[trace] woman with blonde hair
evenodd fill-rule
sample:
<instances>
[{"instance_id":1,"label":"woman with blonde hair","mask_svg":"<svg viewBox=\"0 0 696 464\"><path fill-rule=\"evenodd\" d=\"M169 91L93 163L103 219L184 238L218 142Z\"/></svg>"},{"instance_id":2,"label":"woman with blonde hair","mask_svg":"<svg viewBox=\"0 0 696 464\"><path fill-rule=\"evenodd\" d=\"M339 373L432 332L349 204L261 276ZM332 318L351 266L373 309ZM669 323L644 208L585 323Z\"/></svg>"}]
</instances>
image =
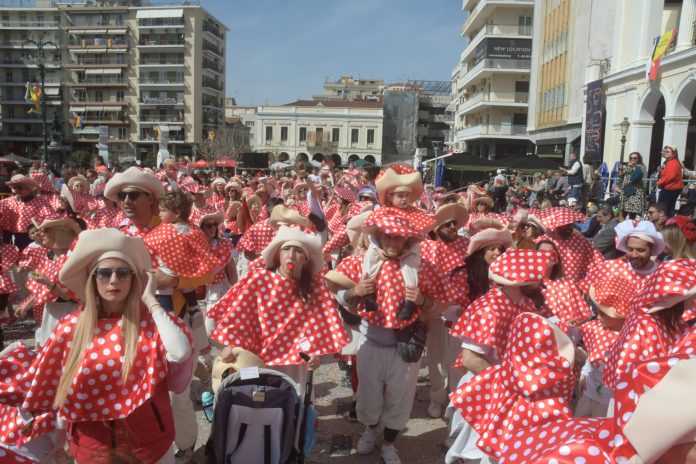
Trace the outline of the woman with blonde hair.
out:
<instances>
[{"instance_id":1,"label":"woman with blonde hair","mask_svg":"<svg viewBox=\"0 0 696 464\"><path fill-rule=\"evenodd\" d=\"M696 241L696 227L692 219L685 216L678 215L665 221L665 225L661 230L665 245L665 252L669 257L669 259L674 259L687 258L692 259L696 258L696 250L693 245Z\"/></svg>"},{"instance_id":2,"label":"woman with blonde hair","mask_svg":"<svg viewBox=\"0 0 696 464\"><path fill-rule=\"evenodd\" d=\"M54 411L67 422L71 451L77 463L174 463L173 445L174 427L168 391L177 391L186 386L191 370L191 341L184 324L164 311L155 298L155 280L148 272L151 262L147 249L140 238L126 236L115 229L102 229L84 232L59 274L60 283L83 303L82 308L61 320L45 346L26 373L24 381L30 384L21 407L24 416Z\"/></svg>"}]
</instances>

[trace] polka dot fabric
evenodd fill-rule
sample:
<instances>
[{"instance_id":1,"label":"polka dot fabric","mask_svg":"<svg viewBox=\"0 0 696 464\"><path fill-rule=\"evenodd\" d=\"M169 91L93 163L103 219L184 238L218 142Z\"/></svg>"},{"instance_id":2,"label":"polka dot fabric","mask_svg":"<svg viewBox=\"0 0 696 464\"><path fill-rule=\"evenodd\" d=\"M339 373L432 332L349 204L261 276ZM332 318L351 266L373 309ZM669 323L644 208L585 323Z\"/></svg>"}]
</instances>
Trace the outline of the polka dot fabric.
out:
<instances>
[{"instance_id":1,"label":"polka dot fabric","mask_svg":"<svg viewBox=\"0 0 696 464\"><path fill-rule=\"evenodd\" d=\"M307 302L301 301L295 282L265 268L253 269L235 285L206 314L217 323L211 334L212 339L224 345L244 348L258 355L268 366L301 364L302 360L299 355L301 344L306 340L311 346L306 352L313 355L334 354L349 343L349 338L343 327L336 305L327 288L322 276L317 273L313 278L312 292Z\"/></svg>"},{"instance_id":2,"label":"polka dot fabric","mask_svg":"<svg viewBox=\"0 0 696 464\"><path fill-rule=\"evenodd\" d=\"M121 318L110 318L98 319L93 341L87 346L65 404L59 411L70 422L123 419L150 398L157 389L166 387L167 360L166 353L156 325L149 312L142 309L136 354L128 377L124 383L121 378L121 372L123 352L121 332ZM44 411L51 407L76 326L79 311L65 317L56 328L38 357L34 361L28 371L33 380L21 408L30 411ZM183 331L188 334L188 328L176 317L168 316Z\"/></svg>"},{"instance_id":3,"label":"polka dot fabric","mask_svg":"<svg viewBox=\"0 0 696 464\"><path fill-rule=\"evenodd\" d=\"M530 313L523 313L515 318L510 330L505 355L500 364L488 368L457 389L450 397L455 407L461 411L463 418L481 435L477 445L485 454L499 457L503 446L517 429L563 418L568 418L572 415L568 404L575 382L571 363L559 355L553 330L540 316Z\"/></svg>"},{"instance_id":4,"label":"polka dot fabric","mask_svg":"<svg viewBox=\"0 0 696 464\"><path fill-rule=\"evenodd\" d=\"M213 214L217 212L217 210L213 208L208 206L204 206L203 208L199 208L193 205L189 219L189 223L198 226L200 223L200 219L204 216L209 214Z\"/></svg>"},{"instance_id":5,"label":"polka dot fabric","mask_svg":"<svg viewBox=\"0 0 696 464\"><path fill-rule=\"evenodd\" d=\"M434 224L434 220L423 211L414 207L409 207L406 209L402 209L391 207L382 207L369 215L365 221L363 227L376 227L383 232L392 235L397 235L422 238L424 234L431 230Z\"/></svg>"},{"instance_id":6,"label":"polka dot fabric","mask_svg":"<svg viewBox=\"0 0 696 464\"><path fill-rule=\"evenodd\" d=\"M579 287L584 293L588 293L590 286L612 277L615 276L630 282L633 287L634 295L642 288L650 274L640 274L635 271L625 258L619 258L599 262L595 265L587 272L587 276L578 283Z\"/></svg>"},{"instance_id":7,"label":"polka dot fabric","mask_svg":"<svg viewBox=\"0 0 696 464\"><path fill-rule=\"evenodd\" d=\"M20 253L18 265L27 269L39 269L48 258L48 249L33 242Z\"/></svg>"},{"instance_id":8,"label":"polka dot fabric","mask_svg":"<svg viewBox=\"0 0 696 464\"><path fill-rule=\"evenodd\" d=\"M58 294L54 291L48 289L48 287L29 278L25 287L34 295L34 300L36 305L43 304L47 302L55 302L58 298ZM50 260L46 260L38 270L38 272L44 275L52 282L59 284L58 279L58 274L67 259L68 255L62 255Z\"/></svg>"},{"instance_id":9,"label":"polka dot fabric","mask_svg":"<svg viewBox=\"0 0 696 464\"><path fill-rule=\"evenodd\" d=\"M469 239L462 237L458 237L454 242L450 243L440 242L442 241L426 240L421 243L421 258L431 262L436 265L440 272L444 274L453 271L454 269L463 265L469 243Z\"/></svg>"},{"instance_id":10,"label":"polka dot fabric","mask_svg":"<svg viewBox=\"0 0 696 464\"><path fill-rule=\"evenodd\" d=\"M332 233L331 238L327 241L322 250L323 253L328 254L335 253L339 252L342 248L350 244L349 238L346 232L346 225L342 221L337 227L336 231Z\"/></svg>"},{"instance_id":11,"label":"polka dot fabric","mask_svg":"<svg viewBox=\"0 0 696 464\"><path fill-rule=\"evenodd\" d=\"M530 300L526 299L519 303L514 303L504 294L500 288L493 288L472 303L452 328L450 334L455 337L460 338L466 337L472 340L477 344L493 347L497 358L501 359L505 353L510 329L515 318L523 312L534 312L534 305Z\"/></svg>"},{"instance_id":12,"label":"polka dot fabric","mask_svg":"<svg viewBox=\"0 0 696 464\"><path fill-rule=\"evenodd\" d=\"M214 256L215 256L221 261L228 264L233 258L234 247L231 241L223 238L217 238L211 244L211 248ZM215 275L210 285L214 285L223 281L227 276L225 267L223 266Z\"/></svg>"},{"instance_id":13,"label":"polka dot fabric","mask_svg":"<svg viewBox=\"0 0 696 464\"><path fill-rule=\"evenodd\" d=\"M546 251L529 250L519 249L511 249L502 254L492 262L489 268L489 274L492 280L501 279L514 285L541 282L545 277L547 267L551 257L551 253Z\"/></svg>"},{"instance_id":14,"label":"polka dot fabric","mask_svg":"<svg viewBox=\"0 0 696 464\"><path fill-rule=\"evenodd\" d=\"M344 184L337 185L333 188L335 193L338 197L351 203L354 203L357 199L357 193L352 186L348 185Z\"/></svg>"},{"instance_id":15,"label":"polka dot fabric","mask_svg":"<svg viewBox=\"0 0 696 464\"><path fill-rule=\"evenodd\" d=\"M238 243L237 247L240 251L244 251L259 254L269 245L275 236L276 232L267 221L262 221L254 224L246 231Z\"/></svg>"},{"instance_id":16,"label":"polka dot fabric","mask_svg":"<svg viewBox=\"0 0 696 464\"><path fill-rule=\"evenodd\" d=\"M574 282L566 279L561 279L557 280L545 280L543 286L542 292L545 304L554 316L558 317L561 321L567 324L572 321L579 322L584 320L592 316L592 311Z\"/></svg>"},{"instance_id":17,"label":"polka dot fabric","mask_svg":"<svg viewBox=\"0 0 696 464\"><path fill-rule=\"evenodd\" d=\"M99 209L95 211L92 217L92 223L95 228L117 228L120 223L125 219L125 217L122 212L119 208L109 209Z\"/></svg>"},{"instance_id":18,"label":"polka dot fabric","mask_svg":"<svg viewBox=\"0 0 696 464\"><path fill-rule=\"evenodd\" d=\"M547 230L552 231L557 228L577 222L583 222L585 219L583 215L569 208L563 207L553 207L539 211L539 219Z\"/></svg>"},{"instance_id":19,"label":"polka dot fabric","mask_svg":"<svg viewBox=\"0 0 696 464\"><path fill-rule=\"evenodd\" d=\"M0 294L8 294L19 290L19 287L13 282L8 273L8 269L13 266L16 265L19 258L19 250L14 244L0 244Z\"/></svg>"},{"instance_id":20,"label":"polka dot fabric","mask_svg":"<svg viewBox=\"0 0 696 464\"><path fill-rule=\"evenodd\" d=\"M0 451L3 451L2 445L17 447L22 447L32 439L48 433L56 429L56 419L54 413L44 413L36 415L31 428L28 433L23 430L27 425L20 415L18 409L4 405L0 405ZM30 461L4 460L0 452L0 464L4 462L32 462Z\"/></svg>"},{"instance_id":21,"label":"polka dot fabric","mask_svg":"<svg viewBox=\"0 0 696 464\"><path fill-rule=\"evenodd\" d=\"M563 274L564 278L577 282L585 278L588 271L591 267L603 262L604 258L589 240L578 233L574 233L568 240L558 240L545 235L536 239L535 242L546 241L550 241L555 244L559 252L563 268Z\"/></svg>"},{"instance_id":22,"label":"polka dot fabric","mask_svg":"<svg viewBox=\"0 0 696 464\"><path fill-rule=\"evenodd\" d=\"M186 234L179 233L172 223L163 223L147 235L144 239L146 246L171 270L178 276L185 277L201 277L212 271L217 271L226 264L214 255L204 234L197 226L190 225L190 232Z\"/></svg>"},{"instance_id":23,"label":"polka dot fabric","mask_svg":"<svg viewBox=\"0 0 696 464\"><path fill-rule=\"evenodd\" d=\"M358 314L370 324L386 328L404 328L414 321L421 311L415 311L410 320L402 321L397 319L397 315L405 298L405 287L399 261L387 260L382 265L376 277L377 299L378 310L371 312L362 311L364 306L362 302L358 305ZM449 283L431 262L422 260L418 275L419 282L418 286L422 294L426 295L436 301L442 302L447 301L452 291L449 287ZM344 275L356 283L361 280L363 265L363 255L346 257L337 267L336 271Z\"/></svg>"},{"instance_id":24,"label":"polka dot fabric","mask_svg":"<svg viewBox=\"0 0 696 464\"><path fill-rule=\"evenodd\" d=\"M607 356L607 367L604 371L603 381L607 388L617 390L618 379L623 374L632 370L636 364L651 358L666 355L686 331L685 327L677 336L671 334L662 320L640 311L633 311L629 315L620 332L616 341L612 346Z\"/></svg>"},{"instance_id":25,"label":"polka dot fabric","mask_svg":"<svg viewBox=\"0 0 696 464\"><path fill-rule=\"evenodd\" d=\"M696 286L696 260L686 259L675 260L664 262L647 280L641 291L637 294L632 302L634 309L648 311L654 306L666 298L681 297L693 292L693 290Z\"/></svg>"},{"instance_id":26,"label":"polka dot fabric","mask_svg":"<svg viewBox=\"0 0 696 464\"><path fill-rule=\"evenodd\" d=\"M619 332L606 329L602 323L596 319L579 326L579 329L582 335L582 340L587 351L589 362L598 367L607 363L607 355L612 346L618 338Z\"/></svg>"},{"instance_id":27,"label":"polka dot fabric","mask_svg":"<svg viewBox=\"0 0 696 464\"><path fill-rule=\"evenodd\" d=\"M55 210L44 197L38 196L25 203L20 200L16 197L11 197L0 201L6 208L0 209L0 225L3 230L9 231L15 233L26 233L27 226L31 223L31 219L49 217L55 215Z\"/></svg>"}]
</instances>

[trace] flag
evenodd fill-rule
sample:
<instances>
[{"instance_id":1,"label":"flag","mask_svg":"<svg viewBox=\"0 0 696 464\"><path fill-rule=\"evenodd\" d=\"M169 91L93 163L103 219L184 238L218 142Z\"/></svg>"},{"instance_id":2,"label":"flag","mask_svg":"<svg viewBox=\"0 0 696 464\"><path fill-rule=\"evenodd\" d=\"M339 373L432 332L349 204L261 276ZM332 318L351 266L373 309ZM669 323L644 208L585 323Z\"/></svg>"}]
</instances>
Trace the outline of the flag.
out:
<instances>
[{"instance_id":1,"label":"flag","mask_svg":"<svg viewBox=\"0 0 696 464\"><path fill-rule=\"evenodd\" d=\"M434 183L435 187L440 187L443 185L444 181L445 162L443 158L437 160Z\"/></svg>"},{"instance_id":2,"label":"flag","mask_svg":"<svg viewBox=\"0 0 696 464\"><path fill-rule=\"evenodd\" d=\"M671 45L677 33L677 28L662 34L655 39L655 46L648 65L648 80L653 81L657 78L657 74L659 70L660 60L665 54Z\"/></svg>"}]
</instances>

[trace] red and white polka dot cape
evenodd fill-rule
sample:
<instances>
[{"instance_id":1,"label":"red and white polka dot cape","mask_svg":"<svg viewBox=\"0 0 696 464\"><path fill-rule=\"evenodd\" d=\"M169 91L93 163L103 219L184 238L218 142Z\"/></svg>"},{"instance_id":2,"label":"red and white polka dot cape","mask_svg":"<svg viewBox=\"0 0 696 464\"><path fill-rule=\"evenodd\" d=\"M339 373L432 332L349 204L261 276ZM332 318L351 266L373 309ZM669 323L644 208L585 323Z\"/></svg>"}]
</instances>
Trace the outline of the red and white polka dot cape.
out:
<instances>
[{"instance_id":1,"label":"red and white polka dot cape","mask_svg":"<svg viewBox=\"0 0 696 464\"><path fill-rule=\"evenodd\" d=\"M24 269L33 270L38 270L48 258L48 249L32 241L25 249L21 251L20 257L17 265L26 268Z\"/></svg>"},{"instance_id":2,"label":"red and white polka dot cape","mask_svg":"<svg viewBox=\"0 0 696 464\"><path fill-rule=\"evenodd\" d=\"M172 271L179 277L201 277L212 271L219 271L226 263L214 255L210 246L203 232L196 226L192 224L189 227L189 233L185 234L178 232L172 223L163 223L143 238L146 246Z\"/></svg>"},{"instance_id":3,"label":"red and white polka dot cape","mask_svg":"<svg viewBox=\"0 0 696 464\"><path fill-rule=\"evenodd\" d=\"M567 279L551 280L548 279L544 281L542 288L542 293L546 307L557 317L563 322L567 324L572 321L580 322L592 316L592 311L590 307L579 290L576 283Z\"/></svg>"},{"instance_id":4,"label":"red and white polka dot cape","mask_svg":"<svg viewBox=\"0 0 696 464\"><path fill-rule=\"evenodd\" d=\"M415 207L411 206L405 209L393 207L385 206L373 212L366 218L365 223L373 223L378 219L385 216L389 217L398 216L406 218L414 229L424 234L430 231L435 223L434 219L424 211Z\"/></svg>"},{"instance_id":5,"label":"red and white polka dot cape","mask_svg":"<svg viewBox=\"0 0 696 464\"><path fill-rule=\"evenodd\" d=\"M54 211L58 211L62 206L61 196L56 192L49 192L40 194L41 197L46 200L51 207Z\"/></svg>"},{"instance_id":6,"label":"red and white polka dot cape","mask_svg":"<svg viewBox=\"0 0 696 464\"><path fill-rule=\"evenodd\" d=\"M336 227L335 231L332 232L331 238L327 241L322 250L323 253L328 254L341 251L340 250L351 243L346 232L346 223L340 222Z\"/></svg>"},{"instance_id":7,"label":"red and white polka dot cape","mask_svg":"<svg viewBox=\"0 0 696 464\"><path fill-rule=\"evenodd\" d=\"M211 195L210 201L211 205L217 210L224 210L225 197L224 195L220 195L216 192L213 192L212 197Z\"/></svg>"},{"instance_id":8,"label":"red and white polka dot cape","mask_svg":"<svg viewBox=\"0 0 696 464\"><path fill-rule=\"evenodd\" d=\"M13 282L8 273L8 269L17 264L19 257L19 250L14 244L0 244L0 294L8 294L19 290L19 287Z\"/></svg>"},{"instance_id":9,"label":"red and white polka dot cape","mask_svg":"<svg viewBox=\"0 0 696 464\"><path fill-rule=\"evenodd\" d=\"M210 243L213 254L219 259L225 263L229 263L229 261L233 259L234 246L230 240L222 238L217 238ZM227 277L226 266L216 273L210 285L214 285L223 281Z\"/></svg>"},{"instance_id":10,"label":"red and white polka dot cape","mask_svg":"<svg viewBox=\"0 0 696 464\"><path fill-rule=\"evenodd\" d=\"M153 216L150 222L151 226L149 225L141 227L136 225L128 218L127 219L124 215L124 219L118 224L117 228L123 233L130 236L144 238L151 232L157 228L160 224L159 217L157 216Z\"/></svg>"},{"instance_id":11,"label":"red and white polka dot cape","mask_svg":"<svg viewBox=\"0 0 696 464\"><path fill-rule=\"evenodd\" d=\"M306 303L301 300L294 281L264 267L251 270L220 299L206 314L216 322L210 338L224 345L243 348L257 354L267 366L301 364L300 352L315 355L334 354L349 343L349 338L343 327L336 305L328 290L321 274L314 274L311 295Z\"/></svg>"},{"instance_id":12,"label":"red and white polka dot cape","mask_svg":"<svg viewBox=\"0 0 696 464\"><path fill-rule=\"evenodd\" d=\"M475 376L450 395L453 404L480 436L477 446L489 456L500 457L502 447L516 430L572 416L569 403L575 383L571 363L559 354L553 330L540 316L530 313L521 313L512 323L506 351L501 363L490 367Z\"/></svg>"},{"instance_id":13,"label":"red and white polka dot cape","mask_svg":"<svg viewBox=\"0 0 696 464\"><path fill-rule=\"evenodd\" d=\"M142 308L136 355L125 383L121 378L123 347L122 348L121 318L106 318L98 319L93 341L87 346L64 406L58 411L70 422L124 419L158 391L167 388L166 380L167 368L166 352L156 325L149 312ZM32 381L21 407L28 411L46 411L51 409L64 364L66 362L79 314L79 310L62 319L35 361L31 365L26 374ZM171 315L167 315L176 325L190 337L186 324Z\"/></svg>"},{"instance_id":14,"label":"red and white polka dot cape","mask_svg":"<svg viewBox=\"0 0 696 464\"><path fill-rule=\"evenodd\" d=\"M239 235L240 233L236 220L225 220L224 225L223 223L223 228L229 231L231 235Z\"/></svg>"},{"instance_id":15,"label":"red and white polka dot cape","mask_svg":"<svg viewBox=\"0 0 696 464\"><path fill-rule=\"evenodd\" d=\"M238 250L259 254L269 245L275 236L276 232L267 221L261 221L253 224L243 235L237 245Z\"/></svg>"},{"instance_id":16,"label":"red and white polka dot cape","mask_svg":"<svg viewBox=\"0 0 696 464\"><path fill-rule=\"evenodd\" d=\"M200 224L200 220L203 216L216 213L218 211L214 208L209 206L202 207L204 208L199 208L194 205L191 210L191 213L189 219L189 223L197 226Z\"/></svg>"},{"instance_id":17,"label":"red and white polka dot cape","mask_svg":"<svg viewBox=\"0 0 696 464\"><path fill-rule=\"evenodd\" d=\"M432 240L426 240L422 242L420 246L421 252L421 258L427 260L436 265L441 272L448 273L458 267L463 266L469 243L469 239L462 237L457 237L456 241L449 243Z\"/></svg>"},{"instance_id":18,"label":"red and white polka dot cape","mask_svg":"<svg viewBox=\"0 0 696 464\"><path fill-rule=\"evenodd\" d=\"M26 233L27 228L32 219L39 219L55 215L55 210L46 199L40 196L37 196L25 203L20 200L16 197L10 197L0 201L0 203L6 207L0 210L0 229L14 233Z\"/></svg>"},{"instance_id":19,"label":"red and white polka dot cape","mask_svg":"<svg viewBox=\"0 0 696 464\"><path fill-rule=\"evenodd\" d=\"M532 301L525 298L519 303L515 303L504 294L501 288L493 288L484 295L472 302L464 313L452 328L450 333L453 337L462 338L466 337L479 345L483 345L494 348L496 358L501 359L505 354L509 333L513 320L523 312L536 312Z\"/></svg>"},{"instance_id":20,"label":"red and white polka dot cape","mask_svg":"<svg viewBox=\"0 0 696 464\"><path fill-rule=\"evenodd\" d=\"M643 274L637 273L625 258L621 257L616 259L606 260L593 265L587 273L586 277L578 283L579 288L585 293L589 293L589 288L599 281L615 275L619 276L634 284L636 294L643 287L647 279L652 274Z\"/></svg>"},{"instance_id":21,"label":"red and white polka dot cape","mask_svg":"<svg viewBox=\"0 0 696 464\"><path fill-rule=\"evenodd\" d=\"M47 302L54 302L58 299L58 295L55 291L47 289L48 287L29 278L25 287L33 294L35 305L43 304ZM53 260L46 260L43 265L36 271L44 275L52 282L58 284L58 274L68 257L68 255L66 254L54 258Z\"/></svg>"},{"instance_id":22,"label":"red and white polka dot cape","mask_svg":"<svg viewBox=\"0 0 696 464\"><path fill-rule=\"evenodd\" d=\"M662 320L652 315L647 314L640 310L634 310L628 316L615 342L612 346L607 356L607 365L603 374L603 382L606 387L615 390L619 379L625 372L631 372L637 364L648 359L664 355L668 353L676 343L686 332L686 327L683 323L679 334L675 335L671 334Z\"/></svg>"},{"instance_id":23,"label":"red and white polka dot cape","mask_svg":"<svg viewBox=\"0 0 696 464\"><path fill-rule=\"evenodd\" d=\"M569 239L565 240L560 240L544 235L536 239L535 242L550 240L555 244L559 252L562 264L564 278L576 282L578 282L586 276L588 270L594 265L598 265L604 261L603 257L592 242L578 233L573 233Z\"/></svg>"},{"instance_id":24,"label":"red and white polka dot cape","mask_svg":"<svg viewBox=\"0 0 696 464\"><path fill-rule=\"evenodd\" d=\"M386 328L404 328L416 320L420 314L420 310L415 311L409 320L402 321L397 319L397 315L400 310L405 299L405 286L400 262L395 260L388 260L383 262L375 279L376 297L378 310L370 312L364 311L364 303L360 302L358 306L358 314L370 324ZM446 302L453 291L449 288L450 283L438 269L435 265L422 259L418 275L418 287L421 293L437 302ZM336 271L344 275L357 284L362 278L364 255L346 257L337 267Z\"/></svg>"},{"instance_id":25,"label":"red and white polka dot cape","mask_svg":"<svg viewBox=\"0 0 696 464\"><path fill-rule=\"evenodd\" d=\"M92 217L92 224L95 229L102 228L117 228L121 222L125 219L123 212L118 208L109 209L103 208L95 211Z\"/></svg>"},{"instance_id":26,"label":"red and white polka dot cape","mask_svg":"<svg viewBox=\"0 0 696 464\"><path fill-rule=\"evenodd\" d=\"M597 367L606 365L607 361L607 354L615 342L618 337L619 332L606 329L600 321L596 320L592 320L578 327L582 335L582 340L588 353L588 361L593 365Z\"/></svg>"}]
</instances>

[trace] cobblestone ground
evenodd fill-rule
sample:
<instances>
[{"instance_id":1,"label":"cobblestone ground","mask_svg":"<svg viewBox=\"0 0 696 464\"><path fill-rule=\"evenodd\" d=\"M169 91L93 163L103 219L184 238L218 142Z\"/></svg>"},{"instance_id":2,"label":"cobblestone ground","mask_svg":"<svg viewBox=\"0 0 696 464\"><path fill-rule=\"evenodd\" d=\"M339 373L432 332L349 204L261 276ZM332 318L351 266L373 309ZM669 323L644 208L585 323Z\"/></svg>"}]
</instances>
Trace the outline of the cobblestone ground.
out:
<instances>
[{"instance_id":1,"label":"cobblestone ground","mask_svg":"<svg viewBox=\"0 0 696 464\"><path fill-rule=\"evenodd\" d=\"M308 463L336 463L340 464L357 463L381 463L378 445L369 456L356 455L355 448L364 426L347 418L352 399L352 391L349 384L343 384L345 373L339 369L333 357L324 357L322 365L315 374L315 405L320 416L316 438L317 443ZM446 424L444 420L430 418L427 413L428 398L427 369L422 369L411 417L406 429L396 442L402 462L407 463L420 464L443 463L446 451L443 442L446 436ZM201 393L209 387L194 379L191 390L191 397L195 407L199 428L199 437L192 463L205 463L204 448L210 432L210 426L200 406ZM34 321L22 320L4 328L6 344L20 339L33 347L35 326Z\"/></svg>"}]
</instances>

